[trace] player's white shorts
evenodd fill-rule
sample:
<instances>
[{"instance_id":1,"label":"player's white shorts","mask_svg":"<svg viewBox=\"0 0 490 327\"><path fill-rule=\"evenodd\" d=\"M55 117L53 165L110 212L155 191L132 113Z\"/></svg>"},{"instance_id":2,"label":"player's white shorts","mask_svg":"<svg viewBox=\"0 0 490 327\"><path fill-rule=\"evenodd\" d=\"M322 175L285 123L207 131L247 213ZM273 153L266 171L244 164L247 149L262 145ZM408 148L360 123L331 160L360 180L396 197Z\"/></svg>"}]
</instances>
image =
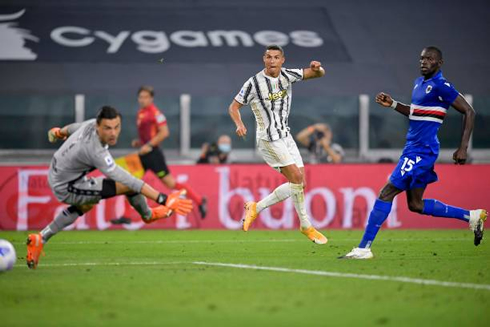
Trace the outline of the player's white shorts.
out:
<instances>
[{"instance_id":1,"label":"player's white shorts","mask_svg":"<svg viewBox=\"0 0 490 327\"><path fill-rule=\"evenodd\" d=\"M290 133L287 137L274 141L270 142L265 140L259 139L257 143L257 147L263 158L269 166L277 170L281 167L284 167L290 165L295 164L299 167L304 167L303 161L297 145L291 135Z\"/></svg>"}]
</instances>

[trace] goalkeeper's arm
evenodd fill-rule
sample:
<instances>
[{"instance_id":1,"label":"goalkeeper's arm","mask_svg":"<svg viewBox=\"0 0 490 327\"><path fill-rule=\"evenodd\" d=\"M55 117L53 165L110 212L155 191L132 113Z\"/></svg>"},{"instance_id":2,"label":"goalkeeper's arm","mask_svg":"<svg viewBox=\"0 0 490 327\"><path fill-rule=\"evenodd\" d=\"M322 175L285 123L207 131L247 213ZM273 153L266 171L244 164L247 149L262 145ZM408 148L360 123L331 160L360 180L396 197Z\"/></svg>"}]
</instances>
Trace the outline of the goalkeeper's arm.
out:
<instances>
[{"instance_id":1,"label":"goalkeeper's arm","mask_svg":"<svg viewBox=\"0 0 490 327\"><path fill-rule=\"evenodd\" d=\"M48 132L48 139L50 143L54 143L58 140L65 140L72 134L82 126L82 123L73 123L61 128L57 127L55 127L51 128Z\"/></svg>"}]
</instances>

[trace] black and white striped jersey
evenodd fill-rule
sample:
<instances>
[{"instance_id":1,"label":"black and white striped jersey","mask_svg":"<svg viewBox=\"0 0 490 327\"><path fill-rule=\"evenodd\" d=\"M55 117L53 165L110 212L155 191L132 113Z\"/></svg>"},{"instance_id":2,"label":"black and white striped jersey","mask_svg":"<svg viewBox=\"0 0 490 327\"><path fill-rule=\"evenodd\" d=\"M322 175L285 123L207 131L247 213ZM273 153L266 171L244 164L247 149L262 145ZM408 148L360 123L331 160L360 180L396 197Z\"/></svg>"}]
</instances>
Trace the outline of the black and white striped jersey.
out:
<instances>
[{"instance_id":1,"label":"black and white striped jersey","mask_svg":"<svg viewBox=\"0 0 490 327\"><path fill-rule=\"evenodd\" d=\"M244 105L250 105L256 120L256 129L257 139L262 139L270 141L274 141L285 137L289 135L288 117L290 112L292 96L292 84L303 79L303 69L290 69L282 68L280 74L277 78L271 77L265 74L264 69L246 81L239 93L236 95L235 100Z\"/></svg>"}]
</instances>

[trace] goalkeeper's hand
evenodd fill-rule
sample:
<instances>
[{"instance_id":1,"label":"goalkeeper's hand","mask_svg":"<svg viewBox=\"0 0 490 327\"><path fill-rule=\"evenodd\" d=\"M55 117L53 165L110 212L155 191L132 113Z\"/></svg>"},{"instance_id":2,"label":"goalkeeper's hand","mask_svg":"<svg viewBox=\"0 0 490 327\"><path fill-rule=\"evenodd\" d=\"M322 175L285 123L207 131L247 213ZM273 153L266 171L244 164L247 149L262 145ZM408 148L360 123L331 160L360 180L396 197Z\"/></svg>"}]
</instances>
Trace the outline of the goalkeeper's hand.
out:
<instances>
[{"instance_id":1,"label":"goalkeeper's hand","mask_svg":"<svg viewBox=\"0 0 490 327\"><path fill-rule=\"evenodd\" d=\"M167 217L171 215L174 212L181 215L186 215L191 212L193 208L192 201L188 199L181 198L181 196L186 194L186 190L181 190L168 195L164 203L160 203L160 201L156 201L168 208L169 212L167 213ZM160 199L163 197L159 196L159 198Z\"/></svg>"},{"instance_id":2,"label":"goalkeeper's hand","mask_svg":"<svg viewBox=\"0 0 490 327\"><path fill-rule=\"evenodd\" d=\"M53 127L55 128L51 128L48 132L48 139L50 143L56 143L58 139L59 140L65 140L67 137L61 133L61 129L58 127Z\"/></svg>"}]
</instances>

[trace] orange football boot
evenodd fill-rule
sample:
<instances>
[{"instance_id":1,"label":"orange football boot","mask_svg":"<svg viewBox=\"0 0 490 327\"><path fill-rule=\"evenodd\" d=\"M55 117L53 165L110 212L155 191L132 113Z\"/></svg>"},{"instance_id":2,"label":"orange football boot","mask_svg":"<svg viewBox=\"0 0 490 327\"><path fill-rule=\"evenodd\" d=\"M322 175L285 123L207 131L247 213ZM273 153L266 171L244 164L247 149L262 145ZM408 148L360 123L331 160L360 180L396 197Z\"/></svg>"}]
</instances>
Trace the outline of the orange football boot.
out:
<instances>
[{"instance_id":1,"label":"orange football boot","mask_svg":"<svg viewBox=\"0 0 490 327\"><path fill-rule=\"evenodd\" d=\"M163 205L162 205L152 208L151 209L152 213L151 217L148 219L141 219L147 224L149 224L163 218L167 218L172 214L172 210L167 207Z\"/></svg>"},{"instance_id":2,"label":"orange football boot","mask_svg":"<svg viewBox=\"0 0 490 327\"><path fill-rule=\"evenodd\" d=\"M328 241L328 239L322 234L318 231L312 226L309 226L311 227L305 229L301 228L300 231L312 241L317 244L318 244L322 245L327 243Z\"/></svg>"},{"instance_id":3,"label":"orange football boot","mask_svg":"<svg viewBox=\"0 0 490 327\"><path fill-rule=\"evenodd\" d=\"M242 227L243 231L247 232L249 228L252 223L257 217L258 216L256 208L258 203L254 202L250 201L251 202L246 202L244 206L245 210L245 217L242 221Z\"/></svg>"},{"instance_id":4,"label":"orange football boot","mask_svg":"<svg viewBox=\"0 0 490 327\"><path fill-rule=\"evenodd\" d=\"M27 246L27 252L26 261L28 268L32 269L36 269L37 265L38 265L41 254L43 254L43 246L42 237L40 233L36 234L29 234L29 235L26 242Z\"/></svg>"}]
</instances>

